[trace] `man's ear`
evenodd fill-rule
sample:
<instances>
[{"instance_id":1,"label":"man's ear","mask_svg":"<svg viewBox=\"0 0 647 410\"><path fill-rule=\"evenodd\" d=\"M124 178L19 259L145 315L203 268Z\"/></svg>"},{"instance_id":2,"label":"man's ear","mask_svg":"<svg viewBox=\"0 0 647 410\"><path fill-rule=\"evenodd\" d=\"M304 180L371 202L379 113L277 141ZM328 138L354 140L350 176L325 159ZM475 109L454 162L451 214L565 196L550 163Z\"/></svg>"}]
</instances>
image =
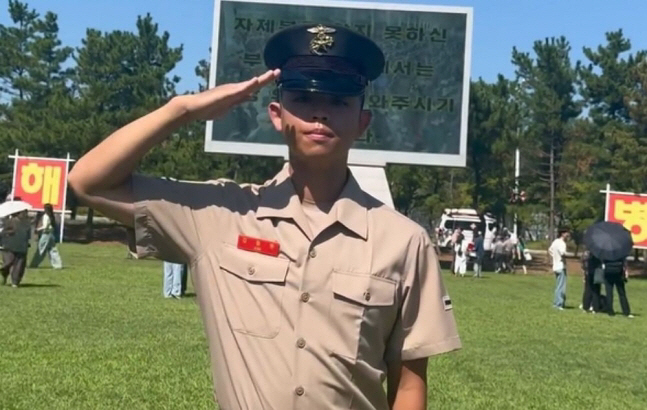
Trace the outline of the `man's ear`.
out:
<instances>
[{"instance_id":1,"label":"man's ear","mask_svg":"<svg viewBox=\"0 0 647 410\"><path fill-rule=\"evenodd\" d=\"M371 122L372 118L372 112L369 110L362 109L360 113L359 126L359 132L357 138L360 138L365 132L369 126Z\"/></svg>"},{"instance_id":2,"label":"man's ear","mask_svg":"<svg viewBox=\"0 0 647 410\"><path fill-rule=\"evenodd\" d=\"M277 132L282 132L282 107L279 102L273 101L268 106L268 114L271 121Z\"/></svg>"}]
</instances>

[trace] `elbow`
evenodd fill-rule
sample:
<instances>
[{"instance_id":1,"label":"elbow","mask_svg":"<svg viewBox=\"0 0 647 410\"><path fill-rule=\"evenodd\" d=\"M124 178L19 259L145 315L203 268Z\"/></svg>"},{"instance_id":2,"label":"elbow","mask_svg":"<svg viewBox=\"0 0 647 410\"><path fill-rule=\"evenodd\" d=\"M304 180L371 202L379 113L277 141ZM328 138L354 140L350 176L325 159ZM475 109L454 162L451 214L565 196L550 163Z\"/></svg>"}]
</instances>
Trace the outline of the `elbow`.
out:
<instances>
[{"instance_id":1,"label":"elbow","mask_svg":"<svg viewBox=\"0 0 647 410\"><path fill-rule=\"evenodd\" d=\"M81 202L85 202L86 199L89 193L79 172L73 168L68 175L67 181L68 187L72 190L74 194Z\"/></svg>"}]
</instances>

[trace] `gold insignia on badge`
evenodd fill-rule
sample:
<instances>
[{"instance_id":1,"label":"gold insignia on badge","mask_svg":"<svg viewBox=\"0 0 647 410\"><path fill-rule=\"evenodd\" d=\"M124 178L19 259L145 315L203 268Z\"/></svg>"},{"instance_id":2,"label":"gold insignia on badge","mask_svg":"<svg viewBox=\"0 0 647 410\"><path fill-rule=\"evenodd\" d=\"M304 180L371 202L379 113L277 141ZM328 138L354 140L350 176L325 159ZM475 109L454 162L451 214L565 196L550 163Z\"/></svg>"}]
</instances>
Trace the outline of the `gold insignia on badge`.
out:
<instances>
[{"instance_id":1,"label":"gold insignia on badge","mask_svg":"<svg viewBox=\"0 0 647 410\"><path fill-rule=\"evenodd\" d=\"M310 51L314 54L320 55L326 52L333 46L334 42L334 38L330 34L334 33L336 30L333 28L326 27L322 25L317 25L317 26L307 29L308 32L315 34L309 45Z\"/></svg>"}]
</instances>

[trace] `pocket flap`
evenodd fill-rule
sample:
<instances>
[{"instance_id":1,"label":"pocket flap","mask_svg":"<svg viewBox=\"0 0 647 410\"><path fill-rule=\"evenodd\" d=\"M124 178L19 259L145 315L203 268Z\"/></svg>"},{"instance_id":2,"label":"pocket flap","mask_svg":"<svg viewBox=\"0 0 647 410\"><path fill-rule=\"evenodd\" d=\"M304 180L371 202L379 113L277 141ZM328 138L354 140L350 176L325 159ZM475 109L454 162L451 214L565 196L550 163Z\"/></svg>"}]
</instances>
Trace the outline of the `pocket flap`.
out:
<instances>
[{"instance_id":1,"label":"pocket flap","mask_svg":"<svg viewBox=\"0 0 647 410\"><path fill-rule=\"evenodd\" d=\"M290 261L284 258L268 256L253 252L242 250L226 244L222 248L222 253L219 262L220 267L224 270L250 282L275 282L273 283L285 282Z\"/></svg>"},{"instance_id":2,"label":"pocket flap","mask_svg":"<svg viewBox=\"0 0 647 410\"><path fill-rule=\"evenodd\" d=\"M366 274L333 271L333 292L338 295L355 302L367 306L389 306L394 304L396 286L396 282L391 280Z\"/></svg>"}]
</instances>

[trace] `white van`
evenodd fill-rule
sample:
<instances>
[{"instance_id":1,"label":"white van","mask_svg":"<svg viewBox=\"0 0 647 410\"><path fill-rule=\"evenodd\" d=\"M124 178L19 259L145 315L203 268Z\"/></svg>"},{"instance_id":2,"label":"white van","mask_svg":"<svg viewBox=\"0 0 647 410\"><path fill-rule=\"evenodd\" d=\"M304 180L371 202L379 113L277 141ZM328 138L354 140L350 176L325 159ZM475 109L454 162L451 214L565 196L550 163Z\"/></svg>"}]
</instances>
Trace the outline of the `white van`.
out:
<instances>
[{"instance_id":1,"label":"white van","mask_svg":"<svg viewBox=\"0 0 647 410\"><path fill-rule=\"evenodd\" d=\"M437 229L438 246L442 249L451 250L451 238L454 230L460 228L469 245L473 243L474 233L475 229L481 231L484 235L484 247L485 251L490 251L496 234L496 221L491 215L486 214L481 217L476 210L465 208L463 209L445 209L440 219Z\"/></svg>"}]
</instances>

